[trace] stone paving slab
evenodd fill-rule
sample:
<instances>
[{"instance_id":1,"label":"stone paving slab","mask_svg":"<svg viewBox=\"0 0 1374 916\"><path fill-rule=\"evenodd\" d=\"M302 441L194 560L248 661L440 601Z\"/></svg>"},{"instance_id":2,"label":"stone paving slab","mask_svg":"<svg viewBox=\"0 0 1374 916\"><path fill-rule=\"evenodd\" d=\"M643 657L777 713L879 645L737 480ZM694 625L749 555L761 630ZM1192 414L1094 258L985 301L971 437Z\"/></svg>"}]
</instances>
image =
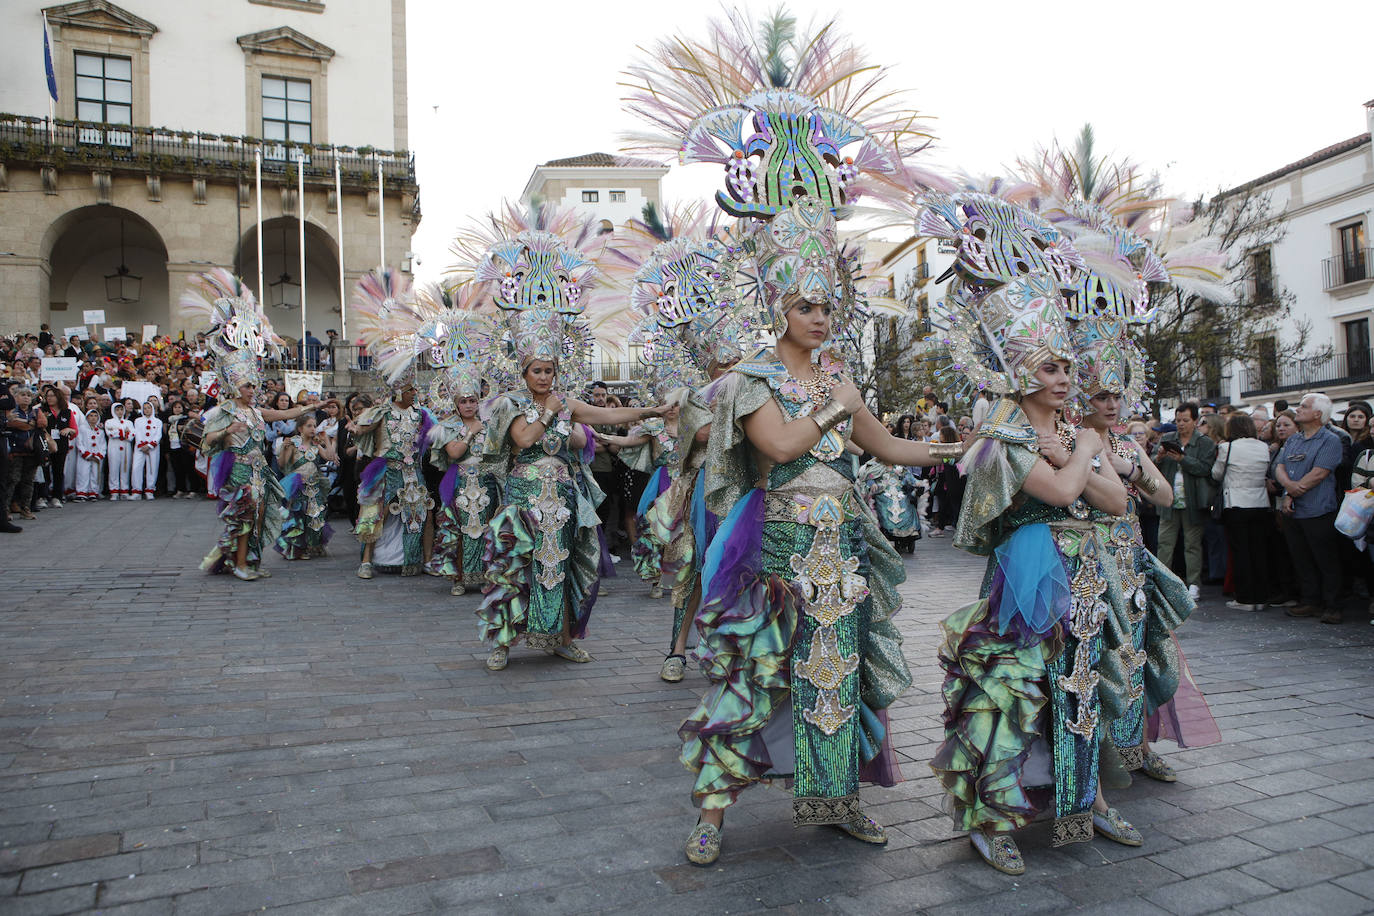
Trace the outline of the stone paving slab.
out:
<instances>
[{"instance_id":1,"label":"stone paving slab","mask_svg":"<svg viewBox=\"0 0 1374 916\"><path fill-rule=\"evenodd\" d=\"M975 595L983 564L935 538L917 543L899 621L916 683L892 711L891 729L906 781L892 789L865 789L866 808L890 829L887 849L864 847L829 829L792 829L787 795L755 788L728 812L724 856L709 870L684 864L679 847L693 820L689 776L677 761L676 728L700 695L699 674L671 686L656 677L672 616L666 601L651 601L626 564L595 611L586 666L518 648L504 673L486 672L474 615L476 596L453 599L435 578L356 580L352 539L341 533L331 558L293 565L271 556L272 580L249 584L196 571L216 525L208 502L82 504L43 512L21 535L0 539L0 567L23 599L0 605L0 914L322 914L678 912L893 913L1342 914L1374 910L1374 629L1352 601L1344 626L1225 609L1215 589L1178 637L1223 732L1223 744L1184 750L1159 746L1180 774L1174 786L1142 780L1111 797L1147 838L1137 850L1104 841L1052 850L1043 824L1019 835L1030 869L1018 880L992 873L951 830L927 762L940 738L940 672L934 660L940 618Z\"/></svg>"}]
</instances>

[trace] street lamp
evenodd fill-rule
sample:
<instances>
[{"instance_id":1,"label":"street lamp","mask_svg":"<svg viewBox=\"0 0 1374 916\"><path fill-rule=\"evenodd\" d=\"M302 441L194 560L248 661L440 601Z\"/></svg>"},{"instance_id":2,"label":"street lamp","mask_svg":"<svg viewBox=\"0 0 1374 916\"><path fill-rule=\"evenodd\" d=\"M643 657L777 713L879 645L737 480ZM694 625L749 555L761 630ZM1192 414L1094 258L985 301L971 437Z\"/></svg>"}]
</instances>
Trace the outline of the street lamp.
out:
<instances>
[{"instance_id":1,"label":"street lamp","mask_svg":"<svg viewBox=\"0 0 1374 916\"><path fill-rule=\"evenodd\" d=\"M300 307L301 288L299 284L292 282L290 275L286 268L286 235L284 227L282 233L282 245L283 271L278 280L269 285L269 301L273 307L283 309L294 309Z\"/></svg>"},{"instance_id":2,"label":"street lamp","mask_svg":"<svg viewBox=\"0 0 1374 916\"><path fill-rule=\"evenodd\" d=\"M104 277L108 301L114 303L134 303L139 301L141 290L141 277L131 273L125 262L124 222L121 216L120 224L121 234L121 248L120 264L115 273Z\"/></svg>"}]
</instances>

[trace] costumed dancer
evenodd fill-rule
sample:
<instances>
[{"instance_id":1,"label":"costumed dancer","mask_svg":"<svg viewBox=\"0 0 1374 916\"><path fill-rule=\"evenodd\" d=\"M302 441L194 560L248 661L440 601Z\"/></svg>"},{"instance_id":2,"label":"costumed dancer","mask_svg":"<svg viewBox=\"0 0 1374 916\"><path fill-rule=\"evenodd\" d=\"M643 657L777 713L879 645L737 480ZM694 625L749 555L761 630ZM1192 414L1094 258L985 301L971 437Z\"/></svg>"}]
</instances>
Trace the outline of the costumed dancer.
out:
<instances>
[{"instance_id":1,"label":"costumed dancer","mask_svg":"<svg viewBox=\"0 0 1374 916\"><path fill-rule=\"evenodd\" d=\"M134 428L130 498L154 500L160 465L160 448L163 430L163 422L156 414L156 400L150 399L142 405L142 414L133 424Z\"/></svg>"},{"instance_id":2,"label":"costumed dancer","mask_svg":"<svg viewBox=\"0 0 1374 916\"><path fill-rule=\"evenodd\" d=\"M867 314L855 253L838 245L835 212L886 178L904 178L902 160L925 142L913 132L914 115L892 109L894 98L875 89L882 77L830 26L797 38L794 68L782 75L761 58L747 24L734 20L713 25L706 41L661 41L652 60L631 69L631 107L659 128L636 148L678 152L683 162L708 161L726 165L728 193L718 192L716 201L730 214L750 221L744 246L751 257L757 304L776 339L776 347L746 356L717 385L702 487L706 506L723 520L706 554L696 656L711 683L700 704L681 727L683 763L696 774L693 796L701 815L686 841L685 854L692 864L709 865L719 857L724 813L745 788L773 778L792 780L794 825L832 825L865 843L886 844L886 830L862 812L859 781L891 785L899 778L887 734L885 711L911 682L893 619L905 570L858 493L848 441L893 464L928 465L941 461L941 446L894 439L865 406L844 364Z\"/></svg>"},{"instance_id":3,"label":"costumed dancer","mask_svg":"<svg viewBox=\"0 0 1374 916\"><path fill-rule=\"evenodd\" d=\"M102 474L107 448L106 435L99 410L91 409L83 415L78 414L78 436L76 448L75 485L74 498L83 501L100 500L102 487Z\"/></svg>"},{"instance_id":4,"label":"costumed dancer","mask_svg":"<svg viewBox=\"0 0 1374 916\"><path fill-rule=\"evenodd\" d=\"M282 475L280 482L284 496L281 530L273 546L287 560L305 560L324 556L333 532L326 519L330 484L325 467L327 463L338 461L328 437L318 432L316 417L308 412L297 421L295 434L279 441L278 465Z\"/></svg>"},{"instance_id":5,"label":"costumed dancer","mask_svg":"<svg viewBox=\"0 0 1374 916\"><path fill-rule=\"evenodd\" d=\"M739 252L731 253L717 227L719 212L715 207L668 209L661 213L650 203L639 220L630 220L611 242L604 261L609 289L644 319L631 337L640 343L640 352L656 389L667 393L664 399L676 405L674 447L669 453L670 483L664 493L646 487L647 504L641 503L640 539L635 546L636 567L644 566L671 595L675 614L660 678L677 683L685 676L687 644L699 602L702 559L718 520L706 509L699 484L709 435L712 390L709 385L742 357L741 341L750 331L743 316L737 314L734 278Z\"/></svg>"},{"instance_id":6,"label":"costumed dancer","mask_svg":"<svg viewBox=\"0 0 1374 916\"><path fill-rule=\"evenodd\" d=\"M131 499L131 469L134 428L133 423L125 417L126 408L122 401L114 401L111 405L111 419L104 421L104 430L108 448L107 459L108 486L111 500Z\"/></svg>"},{"instance_id":7,"label":"costumed dancer","mask_svg":"<svg viewBox=\"0 0 1374 916\"><path fill-rule=\"evenodd\" d=\"M208 461L207 490L218 498L218 514L224 528L214 547L202 562L201 569L213 573L229 572L245 582L271 576L260 568L264 547L274 542L281 525L282 490L266 461L266 423L277 420L296 420L314 408L302 406L283 411L256 407L255 398L262 381L259 360L279 341L249 288L227 271L218 269L195 276L178 303L191 324L207 325L206 342L214 355L220 395L227 398L205 413L201 448Z\"/></svg>"},{"instance_id":8,"label":"costumed dancer","mask_svg":"<svg viewBox=\"0 0 1374 916\"><path fill-rule=\"evenodd\" d=\"M489 522L484 563L490 581L478 612L481 639L491 646L486 665L492 671L506 668L510 648L519 640L573 662L588 662L592 657L573 640L584 637L597 592L602 547L596 508L603 496L585 465L591 457L585 424L628 424L662 414L666 408L598 408L563 393L586 386L591 333L576 320L587 304L582 298L596 276L595 258L605 241L589 218L541 204L527 215L507 204L501 216L461 236L454 247L464 262L455 270L463 281L478 285L505 314L505 335L513 365L495 380L511 387L491 402L484 448L484 468L500 482L503 506Z\"/></svg>"},{"instance_id":9,"label":"costumed dancer","mask_svg":"<svg viewBox=\"0 0 1374 916\"><path fill-rule=\"evenodd\" d=\"M975 850L991 866L1010 875L1024 873L1024 862L1010 832L1028 824L1042 806L1053 808L1053 845L1090 841L1096 832L1125 845L1141 846L1141 835L1103 798L1098 781L1098 745L1105 732L1098 691L1103 625L1108 616L1109 556L1089 515L1093 507L1115 516L1126 512L1125 489L1107 461L1101 436L1089 429L1075 430L1058 415L1072 391L1074 354L1063 308L1082 275L1083 261L1061 232L1008 197L1030 191L1019 187L1006 192L926 196L917 231L958 243L952 281L943 308L947 330L934 340L949 360L944 375L965 381L967 391L1002 393L965 460L967 487L954 545L990 558L980 599L946 618L939 662L944 669L945 738L930 764L946 791L957 830L968 831ZM1068 452L1066 466L1057 469L1043 452Z\"/></svg>"},{"instance_id":10,"label":"costumed dancer","mask_svg":"<svg viewBox=\"0 0 1374 916\"><path fill-rule=\"evenodd\" d=\"M892 466L873 458L861 467L859 473L861 487L883 531L899 552L913 553L915 540L921 538L921 524L916 496L911 495L919 488L919 482L911 470Z\"/></svg>"},{"instance_id":11,"label":"costumed dancer","mask_svg":"<svg viewBox=\"0 0 1374 916\"><path fill-rule=\"evenodd\" d=\"M422 463L435 421L428 409L417 405L417 357L426 344L415 332L426 311L411 292L408 281L390 269L366 273L356 285L354 302L360 334L391 393L386 401L363 412L348 428L354 435L359 458L367 460L360 475L358 489L359 516L354 532L361 545L361 561L356 573L359 578L372 579L377 571L413 576L421 571L425 533L434 504L423 478Z\"/></svg>"},{"instance_id":12,"label":"costumed dancer","mask_svg":"<svg viewBox=\"0 0 1374 916\"><path fill-rule=\"evenodd\" d=\"M477 300L456 302L448 291L436 284L419 288L416 300L429 306L433 314L418 331L423 344L427 342L426 360L438 370L429 390L428 404L440 417L429 438L429 461L442 475L439 482L439 503L435 510L433 551L425 571L451 579L450 595L462 596L469 587L479 590L486 580L483 558L486 526L498 506L500 494L491 475L479 467L486 426L479 415L483 368L491 356L494 332L490 319L472 312ZM471 294L471 286L460 291Z\"/></svg>"},{"instance_id":13,"label":"costumed dancer","mask_svg":"<svg viewBox=\"0 0 1374 916\"><path fill-rule=\"evenodd\" d=\"M1215 743L1221 736L1190 676L1172 633L1196 608L1185 584L1145 548L1137 509L1142 496L1160 507L1172 504L1173 490L1134 438L1113 432L1124 410L1144 414L1149 388L1147 358L1127 331L1154 320L1150 284L1171 284L1214 301L1230 301L1224 259L1212 239L1196 237L1201 224L1191 223L1191 211L1170 212L1170 201L1150 197L1147 182L1130 162L1103 169L1091 195L1085 192L1070 157L1058 148L1043 152L1028 170L1041 191L1040 213L1071 236L1086 265L1069 305L1078 368L1073 412L1107 441L1110 462L1127 487L1128 511L1120 517L1093 511L1110 556L1108 598L1112 611L1104 627L1099 689L1108 740L1102 742L1103 782L1125 787L1136 769L1159 781L1174 782L1177 777L1168 763L1148 746L1146 723L1163 707L1172 726L1187 724L1187 739L1176 726L1169 732L1182 746ZM1187 716L1178 718L1173 700L1182 685ZM1165 258L1156 251L1155 240L1164 242Z\"/></svg>"}]
</instances>

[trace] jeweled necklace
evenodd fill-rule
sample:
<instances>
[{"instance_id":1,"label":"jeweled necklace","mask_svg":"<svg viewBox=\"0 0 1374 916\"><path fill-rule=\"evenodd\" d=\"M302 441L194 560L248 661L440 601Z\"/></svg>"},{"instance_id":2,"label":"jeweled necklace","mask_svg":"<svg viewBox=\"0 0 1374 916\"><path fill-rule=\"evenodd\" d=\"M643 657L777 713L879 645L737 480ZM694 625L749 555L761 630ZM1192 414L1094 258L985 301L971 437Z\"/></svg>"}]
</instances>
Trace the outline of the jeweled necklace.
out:
<instances>
[{"instance_id":1,"label":"jeweled necklace","mask_svg":"<svg viewBox=\"0 0 1374 916\"><path fill-rule=\"evenodd\" d=\"M813 367L813 373L810 379L798 379L812 404L818 407L824 405L829 399L830 392L834 382L833 377L828 373L824 373L817 367Z\"/></svg>"}]
</instances>

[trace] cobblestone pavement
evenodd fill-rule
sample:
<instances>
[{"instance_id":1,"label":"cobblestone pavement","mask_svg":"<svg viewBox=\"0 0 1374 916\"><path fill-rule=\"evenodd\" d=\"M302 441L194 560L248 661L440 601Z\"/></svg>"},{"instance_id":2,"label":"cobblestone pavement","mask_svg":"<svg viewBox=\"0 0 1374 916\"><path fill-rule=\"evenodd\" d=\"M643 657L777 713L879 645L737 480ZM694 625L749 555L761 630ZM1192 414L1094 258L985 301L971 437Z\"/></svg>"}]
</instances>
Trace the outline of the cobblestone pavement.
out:
<instances>
[{"instance_id":1,"label":"cobblestone pavement","mask_svg":"<svg viewBox=\"0 0 1374 916\"><path fill-rule=\"evenodd\" d=\"M1180 774L1174 786L1143 780L1112 798L1147 837L1139 850L1098 841L1052 850L1044 823L1022 832L1029 873L1013 880L982 865L940 811L940 793L926 764L940 735L940 675L933 658L939 618L974 595L982 565L938 539L919 542L900 620L916 682L892 714L906 782L890 790L865 790L869 813L889 827L891 845L876 851L829 829L793 829L785 793L755 788L728 812L724 857L710 870L685 865L680 847L693 822L688 774L676 760L675 728L697 699L699 675L673 686L657 679L671 610L626 578L614 581L594 616L586 666L518 649L505 672L487 673L475 636L474 597L454 598L433 578L356 580L351 538L341 533L332 559L290 565L272 555L272 580L247 584L195 571L216 524L206 502L88 504L46 511L21 534L0 539L6 594L0 613L0 913L212 914L263 910L312 914L672 912L1174 913L1353 913L1374 911L1374 633L1361 612L1340 626L1225 610L1215 592L1179 636L1226 739L1218 746L1182 751L1160 746Z\"/></svg>"}]
</instances>

